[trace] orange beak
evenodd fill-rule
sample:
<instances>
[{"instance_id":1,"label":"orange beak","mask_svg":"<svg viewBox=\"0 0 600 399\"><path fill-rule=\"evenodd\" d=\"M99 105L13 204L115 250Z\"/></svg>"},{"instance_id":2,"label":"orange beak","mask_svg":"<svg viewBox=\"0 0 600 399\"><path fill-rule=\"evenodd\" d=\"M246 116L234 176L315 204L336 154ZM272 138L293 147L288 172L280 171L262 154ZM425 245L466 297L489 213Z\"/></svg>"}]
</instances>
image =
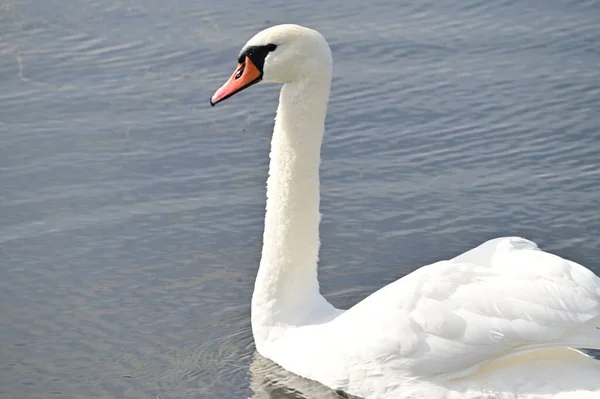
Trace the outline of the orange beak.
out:
<instances>
[{"instance_id":1,"label":"orange beak","mask_svg":"<svg viewBox=\"0 0 600 399\"><path fill-rule=\"evenodd\" d=\"M262 73L254 64L249 57L246 57L244 62L239 64L235 71L228 81L216 91L210 100L211 105L213 106L250 86L260 81L262 77Z\"/></svg>"}]
</instances>

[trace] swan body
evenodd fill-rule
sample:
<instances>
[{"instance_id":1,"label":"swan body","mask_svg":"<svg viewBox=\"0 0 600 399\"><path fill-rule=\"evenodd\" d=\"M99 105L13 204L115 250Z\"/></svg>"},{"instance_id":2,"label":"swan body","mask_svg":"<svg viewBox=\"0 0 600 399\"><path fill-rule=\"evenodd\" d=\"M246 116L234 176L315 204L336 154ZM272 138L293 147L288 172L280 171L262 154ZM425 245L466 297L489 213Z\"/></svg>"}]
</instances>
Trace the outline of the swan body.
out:
<instances>
[{"instance_id":1,"label":"swan body","mask_svg":"<svg viewBox=\"0 0 600 399\"><path fill-rule=\"evenodd\" d=\"M320 382L328 387L366 398L600 398L600 362L574 348L600 349L600 279L585 267L539 249L535 243L519 237L508 237L491 240L455 258L425 266L377 291L348 310L335 309L320 293L317 277L319 242L319 175L320 151L331 81L332 57L326 41L317 31L295 25L279 25L258 33L242 49L237 70L210 100L213 105L253 84L263 81L283 82L271 145L263 250L252 299L252 326L257 352L297 375Z\"/></svg>"}]
</instances>

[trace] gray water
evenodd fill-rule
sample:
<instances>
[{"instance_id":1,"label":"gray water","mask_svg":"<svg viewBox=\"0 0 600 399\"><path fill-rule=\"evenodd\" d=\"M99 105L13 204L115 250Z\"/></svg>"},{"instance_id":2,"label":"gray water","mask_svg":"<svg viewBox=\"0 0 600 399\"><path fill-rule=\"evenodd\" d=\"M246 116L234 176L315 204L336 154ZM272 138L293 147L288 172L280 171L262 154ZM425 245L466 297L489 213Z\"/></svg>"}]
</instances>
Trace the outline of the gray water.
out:
<instances>
[{"instance_id":1,"label":"gray water","mask_svg":"<svg viewBox=\"0 0 600 399\"><path fill-rule=\"evenodd\" d=\"M322 292L337 306L348 307L376 289L425 264L459 254L489 238L505 235L523 235L547 249L600 271L600 4L596 1L380 1L369 5L363 1L195 0L3 0L0 11L0 398L321 398L337 396L316 384L296 378L255 353L249 323L249 303L260 254L269 143L278 92L276 85L258 85L211 109L208 97L233 71L239 49L254 33L275 23L296 22L319 29L329 39L336 63L322 162L322 243L320 273Z\"/></svg>"}]
</instances>

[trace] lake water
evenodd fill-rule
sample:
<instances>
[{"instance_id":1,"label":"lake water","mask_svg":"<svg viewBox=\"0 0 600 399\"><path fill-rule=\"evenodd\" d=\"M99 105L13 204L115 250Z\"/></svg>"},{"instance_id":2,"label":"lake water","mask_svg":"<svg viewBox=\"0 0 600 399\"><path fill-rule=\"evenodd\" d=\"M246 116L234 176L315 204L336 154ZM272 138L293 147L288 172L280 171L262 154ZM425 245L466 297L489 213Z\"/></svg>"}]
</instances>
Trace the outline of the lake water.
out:
<instances>
[{"instance_id":1,"label":"lake water","mask_svg":"<svg viewBox=\"0 0 600 399\"><path fill-rule=\"evenodd\" d=\"M600 4L596 1L483 1L479 0L381 1L329 0L308 2L208 0L3 0L0 11L0 398L326 398L336 394L297 378L255 354L249 323L249 303L260 254L269 143L278 93L276 85L258 85L211 109L208 97L233 71L239 49L255 32L277 23L294 22L317 28L330 41L334 57L334 77L322 163L322 243L320 273L322 291L337 306L348 307L376 289L423 265L458 254L492 237L521 234L547 249L600 271Z\"/></svg>"}]
</instances>

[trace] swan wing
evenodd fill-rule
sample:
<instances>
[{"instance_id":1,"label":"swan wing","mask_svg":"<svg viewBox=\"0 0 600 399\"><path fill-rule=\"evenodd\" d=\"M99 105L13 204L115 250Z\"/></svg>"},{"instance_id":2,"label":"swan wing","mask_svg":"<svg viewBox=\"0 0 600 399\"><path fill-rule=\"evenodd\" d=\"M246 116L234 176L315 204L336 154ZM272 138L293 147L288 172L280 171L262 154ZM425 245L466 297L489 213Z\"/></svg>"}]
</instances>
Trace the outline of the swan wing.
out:
<instances>
[{"instance_id":1,"label":"swan wing","mask_svg":"<svg viewBox=\"0 0 600 399\"><path fill-rule=\"evenodd\" d=\"M339 317L349 321L353 337L365 343L353 355L359 358L366 354L381 367L409 369L414 376L442 374L467 375L489 361L539 349L565 347L600 348L600 278L583 266L538 249L533 242L515 237L511 237L488 242L456 258L423 267L374 293Z\"/></svg>"}]
</instances>

